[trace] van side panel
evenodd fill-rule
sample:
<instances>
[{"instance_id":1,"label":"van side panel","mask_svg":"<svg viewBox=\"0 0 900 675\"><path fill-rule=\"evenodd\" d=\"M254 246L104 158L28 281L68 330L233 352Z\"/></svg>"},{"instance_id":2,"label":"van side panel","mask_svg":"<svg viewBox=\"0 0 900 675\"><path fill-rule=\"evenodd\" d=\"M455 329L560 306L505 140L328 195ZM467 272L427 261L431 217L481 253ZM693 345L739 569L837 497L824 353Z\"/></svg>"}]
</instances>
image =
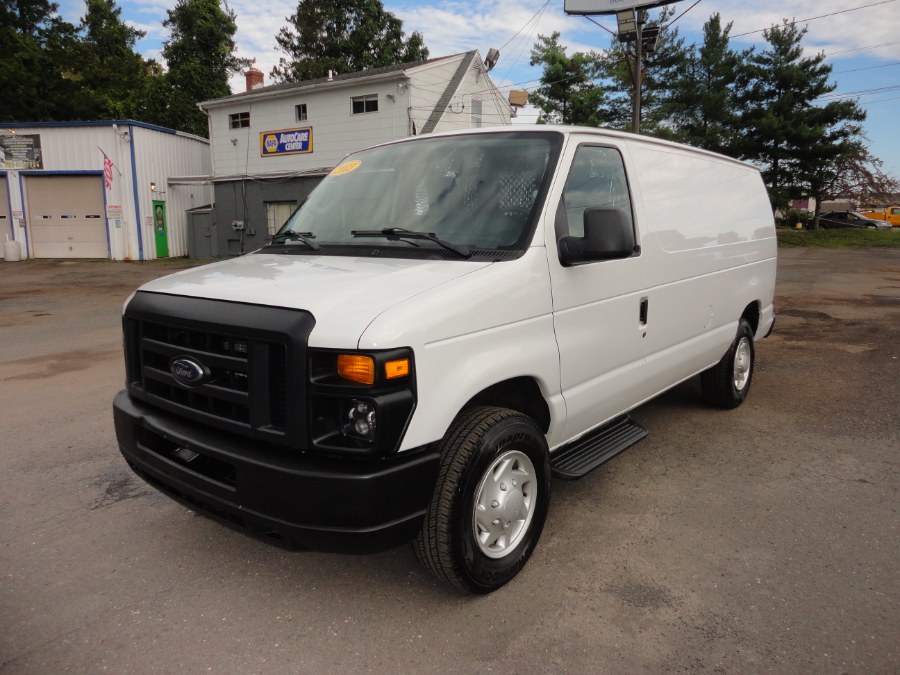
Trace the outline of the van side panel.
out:
<instances>
[{"instance_id":1,"label":"van side panel","mask_svg":"<svg viewBox=\"0 0 900 675\"><path fill-rule=\"evenodd\" d=\"M647 253L654 257L648 277L649 316L645 346L650 390L660 391L716 363L733 340L740 317L747 306L756 303L761 313L757 335L765 335L771 325L777 248L772 211L758 170L728 159L672 147L636 142L630 148L636 180L640 183L643 200L642 226Z\"/></svg>"}]
</instances>

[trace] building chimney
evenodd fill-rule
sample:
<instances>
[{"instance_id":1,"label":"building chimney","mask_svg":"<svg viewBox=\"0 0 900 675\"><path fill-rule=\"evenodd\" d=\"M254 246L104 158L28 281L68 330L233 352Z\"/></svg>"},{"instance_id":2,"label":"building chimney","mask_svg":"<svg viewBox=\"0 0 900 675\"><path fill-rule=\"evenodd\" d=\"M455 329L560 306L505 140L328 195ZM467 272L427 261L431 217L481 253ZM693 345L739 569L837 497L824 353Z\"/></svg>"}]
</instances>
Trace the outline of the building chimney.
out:
<instances>
[{"instance_id":1,"label":"building chimney","mask_svg":"<svg viewBox=\"0 0 900 675\"><path fill-rule=\"evenodd\" d=\"M264 86L264 77L263 72L251 66L245 74L246 82L246 91L248 92L260 87Z\"/></svg>"}]
</instances>

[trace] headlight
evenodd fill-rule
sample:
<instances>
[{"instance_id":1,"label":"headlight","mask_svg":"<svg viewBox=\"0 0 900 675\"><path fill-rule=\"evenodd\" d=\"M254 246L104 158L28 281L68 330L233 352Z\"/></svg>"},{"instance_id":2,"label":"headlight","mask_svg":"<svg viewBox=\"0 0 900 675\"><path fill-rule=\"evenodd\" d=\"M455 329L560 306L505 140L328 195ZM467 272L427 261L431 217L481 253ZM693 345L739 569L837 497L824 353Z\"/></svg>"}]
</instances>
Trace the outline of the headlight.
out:
<instances>
[{"instance_id":1,"label":"headlight","mask_svg":"<svg viewBox=\"0 0 900 675\"><path fill-rule=\"evenodd\" d=\"M359 352L311 349L309 353L309 418L310 448L327 452L359 454L389 454L398 448L415 406L415 379L413 355L410 349L400 349Z\"/></svg>"},{"instance_id":2,"label":"headlight","mask_svg":"<svg viewBox=\"0 0 900 675\"><path fill-rule=\"evenodd\" d=\"M344 436L358 438L365 441L374 441L377 424L376 410L370 402L353 399L344 404L342 415L344 422L340 428Z\"/></svg>"}]
</instances>

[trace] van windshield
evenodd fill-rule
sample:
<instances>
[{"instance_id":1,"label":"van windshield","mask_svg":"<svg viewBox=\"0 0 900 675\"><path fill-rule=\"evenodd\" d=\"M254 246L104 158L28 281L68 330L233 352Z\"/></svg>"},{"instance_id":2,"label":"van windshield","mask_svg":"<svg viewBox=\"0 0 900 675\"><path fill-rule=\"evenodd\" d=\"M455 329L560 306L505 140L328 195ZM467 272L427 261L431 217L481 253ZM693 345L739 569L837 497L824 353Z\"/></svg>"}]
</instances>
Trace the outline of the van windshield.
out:
<instances>
[{"instance_id":1,"label":"van windshield","mask_svg":"<svg viewBox=\"0 0 900 675\"><path fill-rule=\"evenodd\" d=\"M554 132L508 132L421 139L370 149L349 156L324 179L275 236L270 246L287 246L298 241L307 243L305 249L327 254L352 254L346 247L378 247L383 255L425 254L451 258L470 251L523 250L529 244L539 206L561 146L562 136Z\"/></svg>"}]
</instances>

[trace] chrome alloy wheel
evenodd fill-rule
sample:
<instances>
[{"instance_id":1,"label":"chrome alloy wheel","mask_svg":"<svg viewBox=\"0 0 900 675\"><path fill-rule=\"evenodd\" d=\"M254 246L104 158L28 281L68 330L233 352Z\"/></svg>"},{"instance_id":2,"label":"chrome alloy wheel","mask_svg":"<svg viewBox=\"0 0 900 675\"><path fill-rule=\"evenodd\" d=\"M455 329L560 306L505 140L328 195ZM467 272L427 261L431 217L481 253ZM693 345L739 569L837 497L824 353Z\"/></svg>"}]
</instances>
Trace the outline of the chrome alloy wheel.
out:
<instances>
[{"instance_id":1,"label":"chrome alloy wheel","mask_svg":"<svg viewBox=\"0 0 900 675\"><path fill-rule=\"evenodd\" d=\"M517 450L510 450L496 458L484 475L475 494L472 525L475 540L481 552L489 558L496 559L504 557L522 540L528 529L535 511L537 500L537 484L535 468L528 456Z\"/></svg>"},{"instance_id":2,"label":"chrome alloy wheel","mask_svg":"<svg viewBox=\"0 0 900 675\"><path fill-rule=\"evenodd\" d=\"M742 337L739 342L735 350L733 364L733 382L735 390L739 392L743 390L750 378L750 373L752 362L751 344L747 337Z\"/></svg>"}]
</instances>

